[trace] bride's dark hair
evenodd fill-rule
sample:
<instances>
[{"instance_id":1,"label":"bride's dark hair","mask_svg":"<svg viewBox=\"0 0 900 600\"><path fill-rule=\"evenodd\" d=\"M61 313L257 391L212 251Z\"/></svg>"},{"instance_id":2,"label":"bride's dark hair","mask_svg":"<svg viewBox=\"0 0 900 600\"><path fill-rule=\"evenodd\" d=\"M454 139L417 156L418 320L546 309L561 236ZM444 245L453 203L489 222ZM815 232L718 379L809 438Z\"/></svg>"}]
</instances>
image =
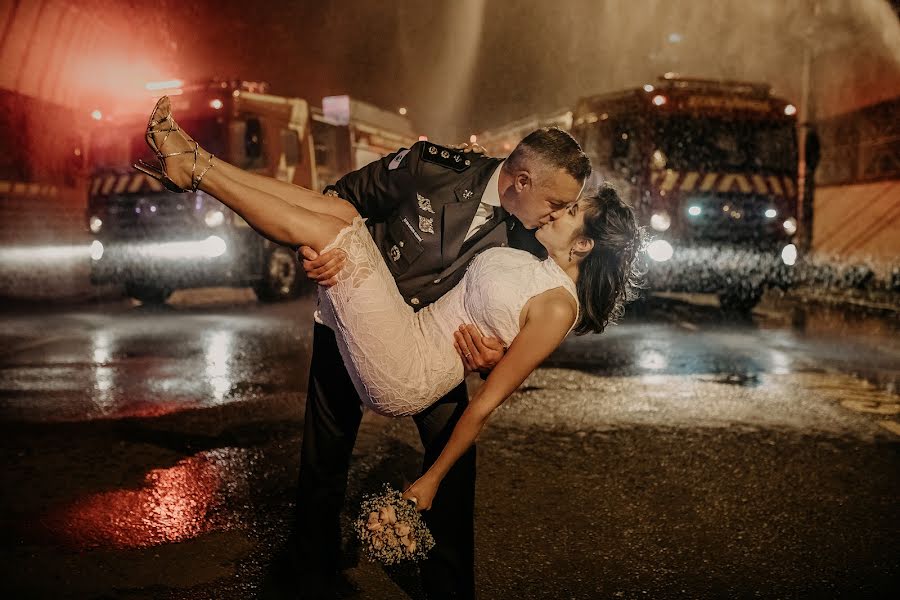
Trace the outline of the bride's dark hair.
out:
<instances>
[{"instance_id":1,"label":"bride's dark hair","mask_svg":"<svg viewBox=\"0 0 900 600\"><path fill-rule=\"evenodd\" d=\"M591 332L600 333L624 313L624 305L635 298L641 282L642 275L639 258L643 251L645 232L638 224L633 209L621 199L616 190L608 185L601 185L580 199L579 204L584 214L584 225L581 235L594 241L593 249L581 261L577 286L579 301L579 318L574 328L574 333L583 334Z\"/></svg>"}]
</instances>

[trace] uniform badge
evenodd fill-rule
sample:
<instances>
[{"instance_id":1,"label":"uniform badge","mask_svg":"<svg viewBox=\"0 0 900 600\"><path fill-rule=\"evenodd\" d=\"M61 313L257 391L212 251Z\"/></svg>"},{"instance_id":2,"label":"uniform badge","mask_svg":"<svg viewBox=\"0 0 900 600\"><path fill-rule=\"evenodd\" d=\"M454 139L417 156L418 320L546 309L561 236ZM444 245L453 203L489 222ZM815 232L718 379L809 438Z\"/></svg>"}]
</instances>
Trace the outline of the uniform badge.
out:
<instances>
[{"instance_id":1,"label":"uniform badge","mask_svg":"<svg viewBox=\"0 0 900 600\"><path fill-rule=\"evenodd\" d=\"M389 253L390 257L393 262L397 262L401 258L401 254L400 250L396 244L390 248Z\"/></svg>"},{"instance_id":2,"label":"uniform badge","mask_svg":"<svg viewBox=\"0 0 900 600\"><path fill-rule=\"evenodd\" d=\"M473 195L473 192L469 190L464 190L462 196L463 194L463 198L466 200L470 199Z\"/></svg>"},{"instance_id":3,"label":"uniform badge","mask_svg":"<svg viewBox=\"0 0 900 600\"><path fill-rule=\"evenodd\" d=\"M433 155L438 153L436 146L431 146L428 148L428 152Z\"/></svg>"},{"instance_id":4,"label":"uniform badge","mask_svg":"<svg viewBox=\"0 0 900 600\"><path fill-rule=\"evenodd\" d=\"M398 168L406 156L409 152L409 149L404 149L397 153L388 166L388 170L394 170Z\"/></svg>"},{"instance_id":5,"label":"uniform badge","mask_svg":"<svg viewBox=\"0 0 900 600\"><path fill-rule=\"evenodd\" d=\"M419 215L419 229L424 233L434 234L433 223L433 219Z\"/></svg>"},{"instance_id":6,"label":"uniform badge","mask_svg":"<svg viewBox=\"0 0 900 600\"><path fill-rule=\"evenodd\" d=\"M449 151L445 150L444 149L441 153L441 157L446 159L450 157L450 155Z\"/></svg>"},{"instance_id":7,"label":"uniform badge","mask_svg":"<svg viewBox=\"0 0 900 600\"><path fill-rule=\"evenodd\" d=\"M429 213L435 214L432 206L430 200L426 198L419 194L417 194L418 205L419 209Z\"/></svg>"}]
</instances>

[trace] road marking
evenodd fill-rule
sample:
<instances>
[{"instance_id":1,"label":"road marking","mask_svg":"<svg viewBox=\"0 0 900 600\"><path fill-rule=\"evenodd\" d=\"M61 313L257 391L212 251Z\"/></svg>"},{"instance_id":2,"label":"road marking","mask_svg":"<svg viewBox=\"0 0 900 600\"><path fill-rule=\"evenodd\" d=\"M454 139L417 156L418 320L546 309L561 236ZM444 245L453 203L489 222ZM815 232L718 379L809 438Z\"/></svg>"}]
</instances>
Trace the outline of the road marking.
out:
<instances>
[{"instance_id":1,"label":"road marking","mask_svg":"<svg viewBox=\"0 0 900 600\"><path fill-rule=\"evenodd\" d=\"M691 331L696 331L700 328L698 326L692 323L685 321L679 321L678 324L682 327Z\"/></svg>"},{"instance_id":2,"label":"road marking","mask_svg":"<svg viewBox=\"0 0 900 600\"><path fill-rule=\"evenodd\" d=\"M899 436L900 436L900 423L894 421L882 420L884 421L879 421L879 425L885 429Z\"/></svg>"},{"instance_id":3,"label":"road marking","mask_svg":"<svg viewBox=\"0 0 900 600\"><path fill-rule=\"evenodd\" d=\"M844 407L854 411L877 414L890 415L900 414L900 403L886 402L880 402L876 400L845 400L840 403Z\"/></svg>"}]
</instances>

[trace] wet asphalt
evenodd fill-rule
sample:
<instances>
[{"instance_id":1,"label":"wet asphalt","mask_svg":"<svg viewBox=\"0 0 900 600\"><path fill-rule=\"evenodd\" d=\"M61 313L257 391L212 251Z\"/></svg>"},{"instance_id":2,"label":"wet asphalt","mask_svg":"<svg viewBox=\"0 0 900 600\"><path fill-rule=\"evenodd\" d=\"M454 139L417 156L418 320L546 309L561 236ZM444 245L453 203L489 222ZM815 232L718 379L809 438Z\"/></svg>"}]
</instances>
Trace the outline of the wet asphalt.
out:
<instances>
[{"instance_id":1,"label":"wet asphalt","mask_svg":"<svg viewBox=\"0 0 900 600\"><path fill-rule=\"evenodd\" d=\"M703 298L658 298L641 305L603 335L569 339L497 413L479 442L476 533L479 598L726 598L895 597L900 579L900 394L900 320L890 311L863 312L821 307L770 296L749 319L727 314ZM249 291L216 289L175 293L168 307L148 308L125 301L73 306L6 305L0 316L0 457L4 469L0 507L3 598L166 599L291 598L297 586L287 558L311 340L311 297L276 305L257 304ZM387 482L399 485L417 475L421 451L413 424L368 413L355 452L345 516L350 519L361 495ZM382 569L356 556L348 536L348 576L360 589L359 598L421 598L413 568Z\"/></svg>"}]
</instances>

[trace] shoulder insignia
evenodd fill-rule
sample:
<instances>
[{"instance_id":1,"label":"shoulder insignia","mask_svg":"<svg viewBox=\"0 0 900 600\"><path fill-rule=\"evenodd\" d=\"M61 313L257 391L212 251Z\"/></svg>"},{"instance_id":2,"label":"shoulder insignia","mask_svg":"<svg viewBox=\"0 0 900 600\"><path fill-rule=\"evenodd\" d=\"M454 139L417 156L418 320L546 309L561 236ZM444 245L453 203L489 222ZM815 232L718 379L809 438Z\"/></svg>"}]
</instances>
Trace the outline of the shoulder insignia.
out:
<instances>
[{"instance_id":1,"label":"shoulder insignia","mask_svg":"<svg viewBox=\"0 0 900 600\"><path fill-rule=\"evenodd\" d=\"M471 164L471 160L467 158L463 152L438 145L426 141L422 146L421 155L421 159L427 162L433 163L453 170L459 172L465 171Z\"/></svg>"},{"instance_id":2,"label":"shoulder insignia","mask_svg":"<svg viewBox=\"0 0 900 600\"><path fill-rule=\"evenodd\" d=\"M388 166L388 170L394 170L398 168L401 164L406 156L409 152L409 149L404 148L397 152L397 153L391 161Z\"/></svg>"}]
</instances>

